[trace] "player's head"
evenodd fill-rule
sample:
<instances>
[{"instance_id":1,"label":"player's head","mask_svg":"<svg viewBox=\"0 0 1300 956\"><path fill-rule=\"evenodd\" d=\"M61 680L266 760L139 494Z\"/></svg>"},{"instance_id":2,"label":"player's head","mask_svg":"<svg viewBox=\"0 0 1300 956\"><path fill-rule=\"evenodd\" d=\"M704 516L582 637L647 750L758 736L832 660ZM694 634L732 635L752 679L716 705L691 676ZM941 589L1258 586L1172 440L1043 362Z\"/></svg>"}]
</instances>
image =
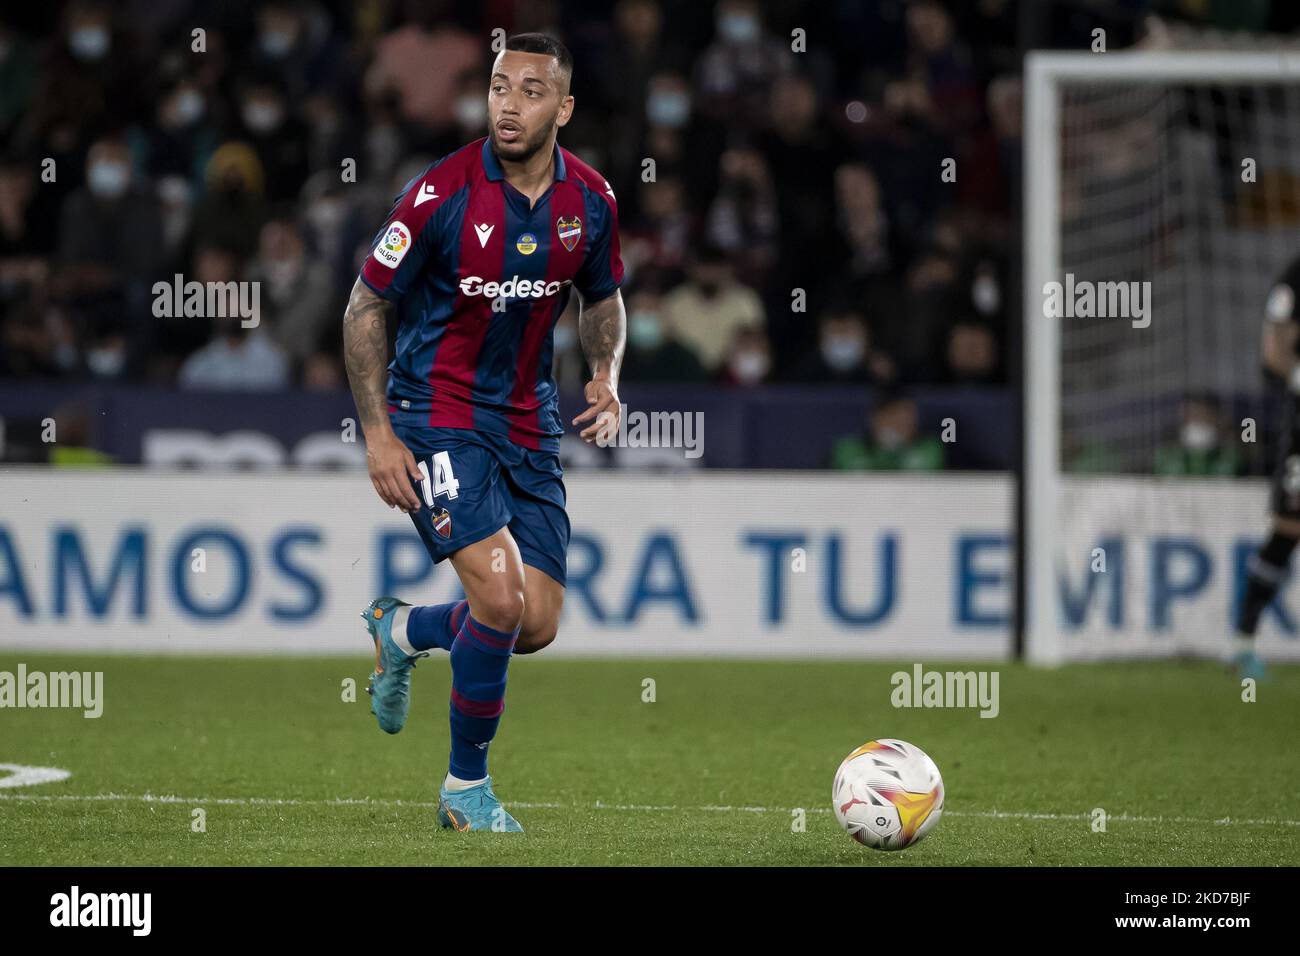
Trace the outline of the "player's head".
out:
<instances>
[{"instance_id":1,"label":"player's head","mask_svg":"<svg viewBox=\"0 0 1300 956\"><path fill-rule=\"evenodd\" d=\"M569 92L573 61L569 50L558 39L539 33L523 33L508 38L505 47L494 62L489 87L489 134L494 150L503 159L519 162L526 160L542 149L550 147L557 129L567 124L572 113L573 99Z\"/></svg>"}]
</instances>

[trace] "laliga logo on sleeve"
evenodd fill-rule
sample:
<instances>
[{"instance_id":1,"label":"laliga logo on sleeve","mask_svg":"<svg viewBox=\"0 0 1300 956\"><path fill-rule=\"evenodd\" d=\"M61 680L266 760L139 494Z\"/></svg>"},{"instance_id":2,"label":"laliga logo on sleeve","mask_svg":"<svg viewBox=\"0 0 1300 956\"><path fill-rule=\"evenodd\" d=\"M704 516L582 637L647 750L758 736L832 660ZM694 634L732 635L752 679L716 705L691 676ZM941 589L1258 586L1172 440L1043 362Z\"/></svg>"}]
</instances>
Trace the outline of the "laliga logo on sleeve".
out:
<instances>
[{"instance_id":1,"label":"laliga logo on sleeve","mask_svg":"<svg viewBox=\"0 0 1300 956\"><path fill-rule=\"evenodd\" d=\"M373 255L376 260L390 269L396 269L411 246L411 238L409 230L401 221L394 221L389 226L383 238L376 247Z\"/></svg>"}]
</instances>

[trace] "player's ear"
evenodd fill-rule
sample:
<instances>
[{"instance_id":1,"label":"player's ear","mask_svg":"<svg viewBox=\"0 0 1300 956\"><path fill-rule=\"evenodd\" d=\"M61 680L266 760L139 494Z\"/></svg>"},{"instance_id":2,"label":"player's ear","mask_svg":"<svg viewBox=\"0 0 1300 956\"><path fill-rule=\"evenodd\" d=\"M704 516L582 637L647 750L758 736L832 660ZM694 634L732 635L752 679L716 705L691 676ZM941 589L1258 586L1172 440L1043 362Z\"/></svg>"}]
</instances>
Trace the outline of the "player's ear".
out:
<instances>
[{"instance_id":1,"label":"player's ear","mask_svg":"<svg viewBox=\"0 0 1300 956\"><path fill-rule=\"evenodd\" d=\"M568 123L572 115L574 104L574 97L571 95L566 95L563 100L557 115L556 126L563 127Z\"/></svg>"}]
</instances>

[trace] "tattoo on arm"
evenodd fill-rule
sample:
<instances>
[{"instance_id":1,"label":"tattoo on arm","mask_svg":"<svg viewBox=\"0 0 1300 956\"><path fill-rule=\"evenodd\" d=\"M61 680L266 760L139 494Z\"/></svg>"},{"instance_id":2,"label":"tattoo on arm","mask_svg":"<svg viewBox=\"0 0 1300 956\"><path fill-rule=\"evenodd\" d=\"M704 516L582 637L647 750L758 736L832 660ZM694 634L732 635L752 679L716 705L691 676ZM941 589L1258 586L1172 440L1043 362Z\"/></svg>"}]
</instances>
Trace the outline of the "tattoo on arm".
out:
<instances>
[{"instance_id":1,"label":"tattoo on arm","mask_svg":"<svg viewBox=\"0 0 1300 956\"><path fill-rule=\"evenodd\" d=\"M581 347L594 375L607 375L616 382L624 351L626 318L621 292L616 293L590 306L583 305L580 310L578 324Z\"/></svg>"},{"instance_id":2,"label":"tattoo on arm","mask_svg":"<svg viewBox=\"0 0 1300 956\"><path fill-rule=\"evenodd\" d=\"M386 392L388 355L387 346L387 320L393 309L392 304L375 293L358 278L353 288L345 313L343 334L345 367L363 430L387 421L387 407Z\"/></svg>"}]
</instances>

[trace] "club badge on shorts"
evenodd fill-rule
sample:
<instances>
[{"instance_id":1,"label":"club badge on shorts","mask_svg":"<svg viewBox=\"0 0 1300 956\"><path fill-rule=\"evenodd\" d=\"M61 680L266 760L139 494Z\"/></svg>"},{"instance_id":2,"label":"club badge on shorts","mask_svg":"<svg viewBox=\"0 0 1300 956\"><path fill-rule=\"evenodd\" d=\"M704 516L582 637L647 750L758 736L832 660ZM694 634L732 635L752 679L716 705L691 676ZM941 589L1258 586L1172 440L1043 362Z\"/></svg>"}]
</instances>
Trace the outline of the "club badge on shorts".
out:
<instances>
[{"instance_id":1,"label":"club badge on shorts","mask_svg":"<svg viewBox=\"0 0 1300 956\"><path fill-rule=\"evenodd\" d=\"M435 532L440 536L446 539L451 538L452 526L452 517L449 511L440 507L435 509L432 519L432 525Z\"/></svg>"},{"instance_id":2,"label":"club badge on shorts","mask_svg":"<svg viewBox=\"0 0 1300 956\"><path fill-rule=\"evenodd\" d=\"M556 221L557 236L566 250L572 252L576 246L582 234L582 227L580 218L576 216L565 217L561 216Z\"/></svg>"}]
</instances>

